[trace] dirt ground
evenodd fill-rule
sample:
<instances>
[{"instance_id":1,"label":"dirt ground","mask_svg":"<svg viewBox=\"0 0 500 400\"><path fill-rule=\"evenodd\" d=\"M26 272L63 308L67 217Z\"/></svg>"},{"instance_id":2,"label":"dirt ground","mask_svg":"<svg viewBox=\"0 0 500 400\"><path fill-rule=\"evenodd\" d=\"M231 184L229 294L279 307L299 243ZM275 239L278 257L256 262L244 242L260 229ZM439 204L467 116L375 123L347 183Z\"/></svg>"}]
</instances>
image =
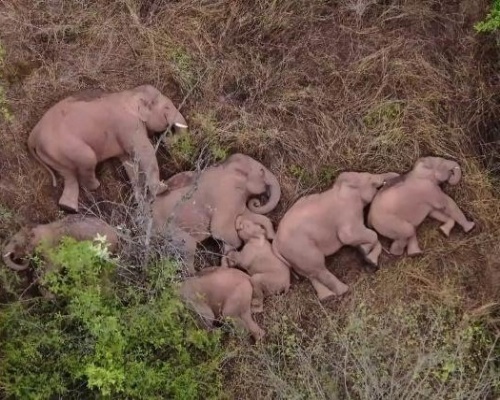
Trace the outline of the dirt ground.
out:
<instances>
[{"instance_id":1,"label":"dirt ground","mask_svg":"<svg viewBox=\"0 0 500 400\"><path fill-rule=\"evenodd\" d=\"M256 318L270 334L263 348L250 350L239 339L229 344L238 355L227 362L226 385L233 398L332 398L325 382L318 382L274 351L275 344L294 352L316 346L327 351L321 337L326 321L346 321L355 304L366 303L381 319L398 305L448 306L461 316L480 316L489 332L500 334L500 189L500 94L498 37L474 33L473 24L485 17L489 3L484 0L395 0L169 1L162 0L46 1L0 1L0 240L4 240L25 222L48 222L63 214L56 205L63 187L52 188L49 174L27 154L27 135L48 107L68 94L87 88L118 90L146 83L153 84L174 101L190 124L191 135L160 149L161 174L164 179L180 171L193 168L198 157L214 162L238 150L257 158L279 176L283 193L281 203L271 215L275 224L298 197L328 188L340 171L406 172L419 156L436 155L456 159L463 167L463 179L457 187L445 189L478 227L468 235L455 227L449 240L438 234L436 222L425 222L418 232L424 255L413 259L382 256L379 272L368 271L354 249L345 248L329 259L330 268L352 289L346 297L320 305L307 281L294 281L289 295L266 300L266 312ZM102 200L121 201L129 190L124 173L116 160L100 166L97 173L103 185L96 192L82 195L87 207ZM250 393L257 379L262 383L257 391Z\"/></svg>"}]
</instances>

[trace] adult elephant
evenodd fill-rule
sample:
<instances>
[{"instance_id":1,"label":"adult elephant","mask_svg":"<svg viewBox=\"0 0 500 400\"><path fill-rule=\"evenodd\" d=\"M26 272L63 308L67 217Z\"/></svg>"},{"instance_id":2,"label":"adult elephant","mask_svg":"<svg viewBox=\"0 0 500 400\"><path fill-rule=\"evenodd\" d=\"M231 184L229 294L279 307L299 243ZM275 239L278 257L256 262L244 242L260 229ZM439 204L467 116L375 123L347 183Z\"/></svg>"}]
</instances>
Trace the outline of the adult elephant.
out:
<instances>
[{"instance_id":1,"label":"adult elephant","mask_svg":"<svg viewBox=\"0 0 500 400\"><path fill-rule=\"evenodd\" d=\"M56 187L56 178L52 169L61 174L64 180L64 189L59 201L61 208L72 211L78 211L79 186L81 185L91 190L97 189L100 184L95 175L95 168L98 163L113 157L120 158L134 186L138 183L138 175L134 168L133 162L138 161L139 172L144 173L147 186L150 192L155 194L164 192L167 188L160 180L159 170L154 148L148 137L154 132L164 131L170 126L174 126L176 130L187 129L187 122L171 101L152 85L142 85L132 89L113 93L105 93L100 91L82 92L64 99L52 106L35 126L29 136L28 147L31 153L52 175L53 186Z\"/></svg>"},{"instance_id":2,"label":"adult elephant","mask_svg":"<svg viewBox=\"0 0 500 400\"><path fill-rule=\"evenodd\" d=\"M277 177L259 162L249 156L237 153L230 156L221 164L209 167L198 175L191 171L182 172L170 178L167 183L172 190L167 194L157 196L153 205L153 228L158 232L171 231L173 236L183 235L188 255L187 263L190 270L194 270L194 254L197 244L211 236L224 242L224 253L240 247L242 243L236 229L236 220L240 215L265 227L267 238L273 238L275 233L271 221L262 215L271 212L277 205L281 196L281 190ZM262 205L259 198L263 195L267 195L268 201Z\"/></svg>"}]
</instances>

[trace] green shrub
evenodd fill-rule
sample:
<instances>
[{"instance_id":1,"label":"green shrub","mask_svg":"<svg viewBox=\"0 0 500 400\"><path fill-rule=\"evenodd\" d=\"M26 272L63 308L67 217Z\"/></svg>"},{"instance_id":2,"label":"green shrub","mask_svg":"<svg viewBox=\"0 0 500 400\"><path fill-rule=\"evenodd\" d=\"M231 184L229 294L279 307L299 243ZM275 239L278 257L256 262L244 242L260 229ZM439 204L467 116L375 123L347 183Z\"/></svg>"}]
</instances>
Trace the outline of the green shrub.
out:
<instances>
[{"instance_id":1,"label":"green shrub","mask_svg":"<svg viewBox=\"0 0 500 400\"><path fill-rule=\"evenodd\" d=\"M67 238L50 255L50 259L58 269L47 273L43 280L46 288L56 295L57 301L34 299L27 303L15 302L7 305L0 319L0 338L1 342L0 385L6 397L25 399L46 399L56 396L64 398L190 399L218 397L221 387L219 365L222 355L218 336L197 328L194 320L177 297L172 278L168 278L153 266L154 271L144 285L119 283L116 260L110 258L102 241L80 242ZM162 279L159 287L155 277Z\"/></svg>"},{"instance_id":2,"label":"green shrub","mask_svg":"<svg viewBox=\"0 0 500 400\"><path fill-rule=\"evenodd\" d=\"M477 32L493 32L498 30L500 26L500 0L493 0L493 2L490 11L484 20L476 23L474 27Z\"/></svg>"}]
</instances>

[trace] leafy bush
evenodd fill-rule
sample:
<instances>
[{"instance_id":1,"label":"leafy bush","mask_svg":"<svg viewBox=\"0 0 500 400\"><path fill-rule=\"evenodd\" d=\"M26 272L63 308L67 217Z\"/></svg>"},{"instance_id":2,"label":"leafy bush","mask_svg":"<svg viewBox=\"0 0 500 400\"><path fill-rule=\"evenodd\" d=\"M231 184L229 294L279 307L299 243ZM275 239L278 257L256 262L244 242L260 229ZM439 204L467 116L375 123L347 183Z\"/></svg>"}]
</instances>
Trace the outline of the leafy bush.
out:
<instances>
[{"instance_id":1,"label":"leafy bush","mask_svg":"<svg viewBox=\"0 0 500 400\"><path fill-rule=\"evenodd\" d=\"M51 270L43 279L45 287L56 295L57 301L34 299L26 303L16 302L7 305L0 319L0 326L2 362L0 366L0 384L7 397L27 399L46 399L56 395L66 398L189 399L217 397L221 389L219 366L222 354L218 336L197 328L195 322L176 295L171 275L164 272L174 270L171 264L153 267L145 285L118 284L116 260L110 258L106 248L102 242L78 242L67 238L50 254L50 258L59 271Z\"/></svg>"},{"instance_id":2,"label":"leafy bush","mask_svg":"<svg viewBox=\"0 0 500 400\"><path fill-rule=\"evenodd\" d=\"M478 32L490 32L497 31L500 27L500 0L493 0L493 3L491 7L490 11L484 20L479 22L475 24L475 30Z\"/></svg>"}]
</instances>

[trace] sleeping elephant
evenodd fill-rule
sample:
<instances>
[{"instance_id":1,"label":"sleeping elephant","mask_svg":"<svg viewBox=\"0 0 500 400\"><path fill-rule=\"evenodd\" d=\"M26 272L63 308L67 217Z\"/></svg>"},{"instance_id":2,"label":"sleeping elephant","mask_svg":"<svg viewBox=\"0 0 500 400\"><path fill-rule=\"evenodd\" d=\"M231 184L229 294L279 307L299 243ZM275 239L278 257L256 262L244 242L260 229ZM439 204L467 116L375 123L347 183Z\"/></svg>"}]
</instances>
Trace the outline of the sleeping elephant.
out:
<instances>
[{"instance_id":1,"label":"sleeping elephant","mask_svg":"<svg viewBox=\"0 0 500 400\"><path fill-rule=\"evenodd\" d=\"M259 340L263 338L265 333L254 320L251 313L251 305L253 289L250 277L242 271L233 268L223 267L212 267L201 270L196 276L186 279L182 284L180 290L180 295L184 302L191 307L200 317L204 326L208 329L212 329L215 321L223 317L231 317L235 319L236 324L250 331L255 340Z\"/></svg>"},{"instance_id":2,"label":"sleeping elephant","mask_svg":"<svg viewBox=\"0 0 500 400\"><path fill-rule=\"evenodd\" d=\"M334 254L345 245L357 247L369 263L377 265L382 248L375 231L369 229L365 226L363 214L365 206L371 202L377 191L387 180L397 177L398 173L375 174L351 172L344 172L339 175L332 188L322 193L309 195L298 200L286 213L280 222L272 246L274 253L290 266L299 274L307 277L311 282L320 300L324 300L333 296L339 296L347 292L348 287L326 268L325 257Z\"/></svg>"},{"instance_id":3,"label":"sleeping elephant","mask_svg":"<svg viewBox=\"0 0 500 400\"><path fill-rule=\"evenodd\" d=\"M187 265L192 273L194 269L194 254L197 244L211 236L216 239L221 240L224 244L224 253L230 250L239 248L242 243L237 233L235 224L238 216L243 216L264 226L269 237L274 237L274 229L270 220L262 215L273 210L280 200L281 190L277 178L266 168L262 164L250 157L242 154L233 154L222 163L218 165L209 167L197 176L191 172L183 172L170 178L167 183L178 182L179 186L174 188L166 194L157 196L153 204L153 227L157 232L162 233L171 230L181 230L187 234L184 238L188 255ZM268 200L264 205L255 197L268 194Z\"/></svg>"},{"instance_id":4,"label":"sleeping elephant","mask_svg":"<svg viewBox=\"0 0 500 400\"><path fill-rule=\"evenodd\" d=\"M424 220L428 216L442 223L440 230L448 237L456 221L467 233L475 227L474 222L467 220L463 213L452 199L441 190L440 185L446 182L452 185L458 184L461 178L461 169L458 163L438 157L423 157L418 160L411 171L389 183L376 195L370 207L368 215L368 224L374 228L380 234L393 240L390 250L393 255L402 255L406 247L408 255L416 255L421 253L416 234L416 229Z\"/></svg>"},{"instance_id":5,"label":"sleeping elephant","mask_svg":"<svg viewBox=\"0 0 500 400\"><path fill-rule=\"evenodd\" d=\"M236 224L236 228L240 237L245 243L243 247L239 252L235 251L230 252L224 260L224 265L239 266L249 274L254 289L252 301L252 311L256 313L263 311L263 303L264 297L288 292L290 285L290 269L284 262L273 253L271 244L265 230L262 226L242 217L238 217Z\"/></svg>"},{"instance_id":6,"label":"sleeping elephant","mask_svg":"<svg viewBox=\"0 0 500 400\"><path fill-rule=\"evenodd\" d=\"M112 93L103 92L88 94L84 92L63 99L50 108L35 126L29 136L28 145L30 152L51 174L54 188L57 184L53 169L63 176L64 182L64 189L59 201L61 208L71 211L78 211L79 186L81 185L91 190L97 189L100 184L95 175L95 168L98 163L113 157L120 158L133 185L137 184L138 176L132 164L137 160L140 173L144 174L147 188L153 195L165 191L167 187L160 181L158 165L154 148L148 137L152 133L166 130L172 124L176 130L187 129L187 123L171 101L151 85L142 85L129 90Z\"/></svg>"},{"instance_id":7,"label":"sleeping elephant","mask_svg":"<svg viewBox=\"0 0 500 400\"><path fill-rule=\"evenodd\" d=\"M97 234L106 236L110 251L115 251L118 245L118 236L115 229L100 219L95 217L84 217L80 215L69 215L61 219L50 223L37 225L33 227L24 227L9 240L3 249L2 258L6 266L14 270L19 271L26 270L29 266L29 261L27 258L33 254L37 246L44 242L47 246L52 247L56 245L64 236L68 236L78 240L91 240L95 238Z\"/></svg>"}]
</instances>

